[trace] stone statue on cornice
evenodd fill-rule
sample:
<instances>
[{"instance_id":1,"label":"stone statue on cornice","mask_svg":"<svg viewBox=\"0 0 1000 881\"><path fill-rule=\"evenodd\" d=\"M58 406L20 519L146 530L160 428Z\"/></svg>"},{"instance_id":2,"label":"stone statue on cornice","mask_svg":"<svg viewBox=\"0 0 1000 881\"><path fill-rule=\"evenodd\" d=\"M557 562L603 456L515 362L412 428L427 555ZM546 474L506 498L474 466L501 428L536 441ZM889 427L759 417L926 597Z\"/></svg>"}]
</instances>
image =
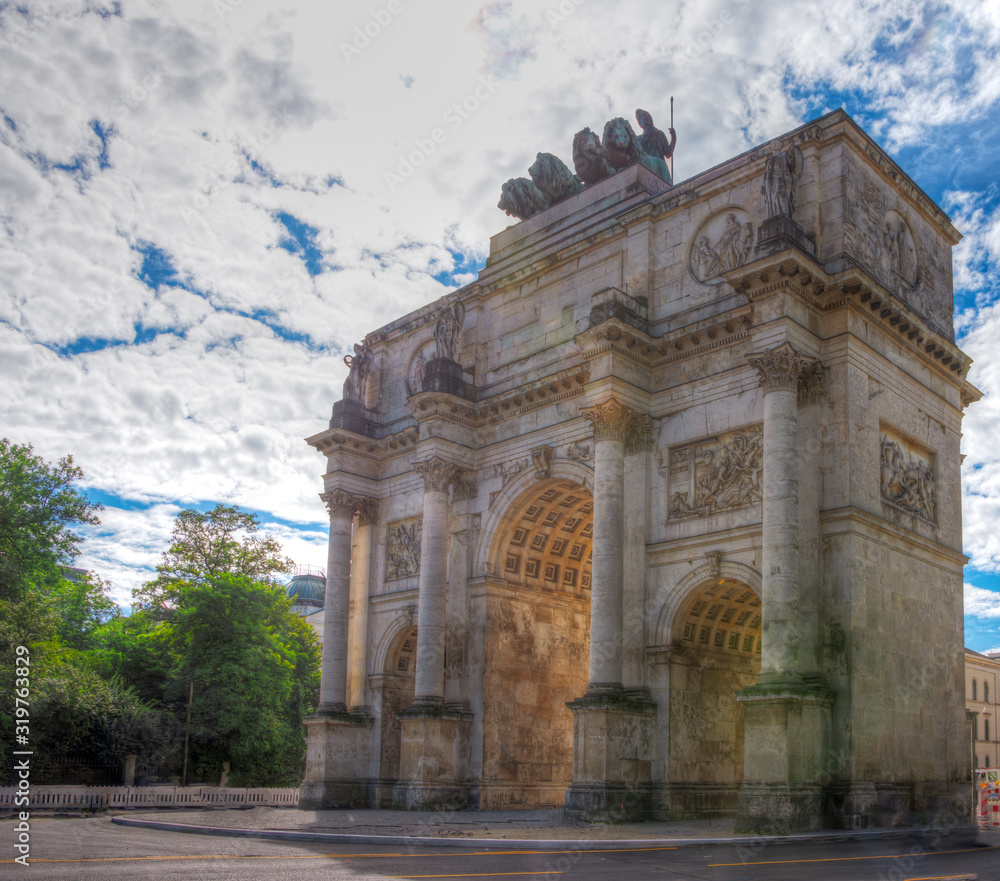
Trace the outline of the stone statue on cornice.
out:
<instances>
[{"instance_id":1,"label":"stone statue on cornice","mask_svg":"<svg viewBox=\"0 0 1000 881\"><path fill-rule=\"evenodd\" d=\"M344 357L344 362L349 368L349 374L344 384L343 391L344 399L358 402L364 405L367 380L374 358L371 349L361 343L354 345L354 355L348 355Z\"/></svg>"},{"instance_id":2,"label":"stone statue on cornice","mask_svg":"<svg viewBox=\"0 0 1000 881\"><path fill-rule=\"evenodd\" d=\"M802 169L803 161L800 149L795 145L783 150L779 142L774 142L772 155L767 159L762 190L765 197L768 218L784 215L791 217L794 213L796 179Z\"/></svg>"},{"instance_id":3,"label":"stone statue on cornice","mask_svg":"<svg viewBox=\"0 0 1000 881\"><path fill-rule=\"evenodd\" d=\"M443 309L439 315L435 328L435 339L437 347L437 357L457 361L458 355L457 338L465 319L465 307L461 301L457 301Z\"/></svg>"}]
</instances>

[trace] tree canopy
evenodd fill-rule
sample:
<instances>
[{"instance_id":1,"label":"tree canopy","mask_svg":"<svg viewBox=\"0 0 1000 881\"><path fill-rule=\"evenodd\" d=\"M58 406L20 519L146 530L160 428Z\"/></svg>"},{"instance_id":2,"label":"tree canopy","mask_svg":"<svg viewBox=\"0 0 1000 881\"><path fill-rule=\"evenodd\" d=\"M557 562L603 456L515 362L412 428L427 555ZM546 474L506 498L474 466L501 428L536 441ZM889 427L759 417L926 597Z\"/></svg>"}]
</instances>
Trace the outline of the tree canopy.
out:
<instances>
[{"instance_id":1,"label":"tree canopy","mask_svg":"<svg viewBox=\"0 0 1000 881\"><path fill-rule=\"evenodd\" d=\"M111 640L145 694L155 686L179 719L186 714L189 690L193 684L189 767L194 779L217 779L224 761L230 761L232 782L238 786L294 783L301 778L305 746L302 717L314 707L318 697L320 648L312 628L292 610L283 587L273 582L274 575L288 571L292 563L272 536L260 537L256 515L223 504L206 513L186 509L177 515L170 547L165 551L155 579L133 592L135 625L115 628Z\"/></svg>"},{"instance_id":2,"label":"tree canopy","mask_svg":"<svg viewBox=\"0 0 1000 881\"><path fill-rule=\"evenodd\" d=\"M220 575L235 575L258 581L269 581L277 574L287 572L294 562L284 555L280 543L270 536L258 537L259 524L255 515L230 506L218 505L211 511L182 510L178 513L172 533L171 544L157 567L157 578L132 593L136 601L142 607L162 610L176 605L179 599L178 588L182 583L206 582Z\"/></svg>"},{"instance_id":3,"label":"tree canopy","mask_svg":"<svg viewBox=\"0 0 1000 881\"><path fill-rule=\"evenodd\" d=\"M318 688L320 649L312 628L294 611L281 586L232 575L219 575L201 583L189 583L180 591L177 609L162 626L162 641L173 662L164 691L179 706L187 700L189 684L194 683L192 710L191 768L205 780L218 776L224 761L230 761L234 785L296 784L301 778L305 746L302 718L315 704Z\"/></svg>"},{"instance_id":4,"label":"tree canopy","mask_svg":"<svg viewBox=\"0 0 1000 881\"><path fill-rule=\"evenodd\" d=\"M0 598L19 598L31 583L52 582L61 576L61 567L70 564L77 555L82 537L71 529L76 524L97 524L100 505L92 503L73 485L84 475L68 455L54 465L34 454L32 445L17 445L3 437L0 441Z\"/></svg>"},{"instance_id":5,"label":"tree canopy","mask_svg":"<svg viewBox=\"0 0 1000 881\"><path fill-rule=\"evenodd\" d=\"M99 523L96 513L101 506L89 502L75 485L84 475L69 455L53 465L34 453L32 446L15 444L4 438L0 443L0 682L13 684L24 664L23 646L30 657L31 745L40 760L32 765L35 783L61 782L59 760L73 754L95 760L119 760L132 752L157 760L175 751L177 721L156 701L145 701L114 667L101 671L100 659L105 638L102 629L122 616L108 595L108 585L96 575L68 568L78 554L82 538L72 527ZM0 692L0 748L7 755L13 747L15 711L13 687Z\"/></svg>"}]
</instances>

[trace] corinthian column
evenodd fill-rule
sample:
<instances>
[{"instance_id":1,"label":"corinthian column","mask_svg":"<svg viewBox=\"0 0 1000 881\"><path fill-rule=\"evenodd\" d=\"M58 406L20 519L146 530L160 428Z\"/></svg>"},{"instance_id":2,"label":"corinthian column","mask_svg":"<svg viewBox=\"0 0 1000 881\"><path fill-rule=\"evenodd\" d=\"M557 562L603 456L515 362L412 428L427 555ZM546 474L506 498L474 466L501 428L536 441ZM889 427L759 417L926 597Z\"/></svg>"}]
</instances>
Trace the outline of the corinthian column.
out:
<instances>
[{"instance_id":1,"label":"corinthian column","mask_svg":"<svg viewBox=\"0 0 1000 881\"><path fill-rule=\"evenodd\" d=\"M414 706L444 705L444 654L446 619L446 592L448 543L449 485L461 469L435 456L424 462L415 464L413 468L421 474L424 480L423 513L420 566L418 582L418 629L416 658Z\"/></svg>"},{"instance_id":2,"label":"corinthian column","mask_svg":"<svg viewBox=\"0 0 1000 881\"><path fill-rule=\"evenodd\" d=\"M318 713L326 715L346 714L347 684L348 633L350 591L352 524L357 499L348 492L339 489L321 496L328 508L330 516L330 528L327 564L320 693Z\"/></svg>"},{"instance_id":3,"label":"corinthian column","mask_svg":"<svg viewBox=\"0 0 1000 881\"><path fill-rule=\"evenodd\" d=\"M624 553L624 449L626 434L635 414L614 398L582 412L593 425L595 445L594 509L591 596L590 671L587 694L593 696L620 692L622 688L623 601Z\"/></svg>"},{"instance_id":4,"label":"corinthian column","mask_svg":"<svg viewBox=\"0 0 1000 881\"><path fill-rule=\"evenodd\" d=\"M762 612L763 618L761 675L795 679L799 674L799 610L797 392L800 375L815 363L815 359L801 355L787 342L775 348L748 356L750 363L758 370L764 397L762 568Z\"/></svg>"},{"instance_id":5,"label":"corinthian column","mask_svg":"<svg viewBox=\"0 0 1000 881\"><path fill-rule=\"evenodd\" d=\"M624 497L631 502L625 506L623 521L624 534L623 591L623 637L622 682L627 694L648 698L645 677L645 642L644 638L646 577L648 567L646 546L648 507L647 483L651 453L654 445L653 431L654 425L650 415L641 415L632 420L625 439L624 480Z\"/></svg>"},{"instance_id":6,"label":"corinthian column","mask_svg":"<svg viewBox=\"0 0 1000 881\"><path fill-rule=\"evenodd\" d=\"M368 626L368 608L370 588L372 533L378 518L378 501L371 498L359 498L357 506L357 526L354 537L352 576L354 613L351 621L349 651L349 694L352 712L367 713L366 696L366 673Z\"/></svg>"}]
</instances>

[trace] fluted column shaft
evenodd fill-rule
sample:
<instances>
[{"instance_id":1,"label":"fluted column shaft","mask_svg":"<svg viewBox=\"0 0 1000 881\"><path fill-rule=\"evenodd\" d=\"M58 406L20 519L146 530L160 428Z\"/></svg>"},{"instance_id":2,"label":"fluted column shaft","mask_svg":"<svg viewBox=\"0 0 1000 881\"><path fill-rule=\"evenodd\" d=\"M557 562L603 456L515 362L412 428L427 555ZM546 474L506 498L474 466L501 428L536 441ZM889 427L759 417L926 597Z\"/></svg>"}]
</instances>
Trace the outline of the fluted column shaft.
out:
<instances>
[{"instance_id":1,"label":"fluted column shaft","mask_svg":"<svg viewBox=\"0 0 1000 881\"><path fill-rule=\"evenodd\" d=\"M815 363L813 359L800 355L787 342L748 359L758 369L764 394L763 498L762 549L762 674L794 678L801 674L799 659L800 627L799 619L800 591L798 548L799 505L798 500L798 383L803 370Z\"/></svg>"},{"instance_id":2,"label":"fluted column shaft","mask_svg":"<svg viewBox=\"0 0 1000 881\"><path fill-rule=\"evenodd\" d=\"M622 688L624 541L624 456L626 432L633 413L614 398L583 412L594 426L595 452L594 511L591 592L590 657L588 695L616 692Z\"/></svg>"},{"instance_id":3,"label":"fluted column shaft","mask_svg":"<svg viewBox=\"0 0 1000 881\"><path fill-rule=\"evenodd\" d=\"M319 712L324 713L346 713L347 685L348 635L350 593L352 527L355 505L355 497L340 489L322 496L330 512L330 528L327 564Z\"/></svg>"},{"instance_id":4,"label":"fluted column shaft","mask_svg":"<svg viewBox=\"0 0 1000 881\"><path fill-rule=\"evenodd\" d=\"M365 498L359 501L357 525L354 536L352 575L354 613L351 620L348 665L349 694L352 710L365 710L367 706L366 693L366 677L368 626L368 607L370 590L371 557L374 526L377 521L378 506L374 499Z\"/></svg>"},{"instance_id":5,"label":"fluted column shaft","mask_svg":"<svg viewBox=\"0 0 1000 881\"><path fill-rule=\"evenodd\" d=\"M446 593L449 522L449 485L460 469L435 456L427 461L414 466L424 479L423 514L420 565L418 581L418 626L416 660L414 705L443 705L445 672L444 657L446 622Z\"/></svg>"}]
</instances>

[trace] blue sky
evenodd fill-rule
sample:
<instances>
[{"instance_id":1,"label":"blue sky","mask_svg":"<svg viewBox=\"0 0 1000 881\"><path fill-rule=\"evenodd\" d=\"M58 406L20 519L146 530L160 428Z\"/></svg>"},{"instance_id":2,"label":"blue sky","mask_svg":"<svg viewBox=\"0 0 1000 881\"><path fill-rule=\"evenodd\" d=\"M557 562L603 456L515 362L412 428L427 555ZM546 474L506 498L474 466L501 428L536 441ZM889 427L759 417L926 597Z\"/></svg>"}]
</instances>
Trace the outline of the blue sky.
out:
<instances>
[{"instance_id":1,"label":"blue sky","mask_svg":"<svg viewBox=\"0 0 1000 881\"><path fill-rule=\"evenodd\" d=\"M976 362L969 377L987 396L968 411L964 428L967 644L978 651L1000 646L1000 451L1000 358L993 353L1000 329L996 267L1000 256L1000 191L995 168L1000 131L1000 9L995 2L898 3L719 0L619 3L440 0L432 15L411 0L398 5L250 0L64 0L60 2L0 2L0 365L7 393L0 398L3 433L53 459L71 452L86 471L89 492L107 507L79 562L110 579L121 603L157 563L179 508L235 504L254 511L300 564L323 565L325 513L320 501L322 459L301 440L323 428L346 375L343 356L367 332L476 278L492 236L512 221L495 207L502 181L524 174L539 149L569 157L573 132L645 106L662 127L675 96L676 178L682 180L836 107L844 107L951 217L966 239L954 250L959 341Z\"/></svg>"}]
</instances>

